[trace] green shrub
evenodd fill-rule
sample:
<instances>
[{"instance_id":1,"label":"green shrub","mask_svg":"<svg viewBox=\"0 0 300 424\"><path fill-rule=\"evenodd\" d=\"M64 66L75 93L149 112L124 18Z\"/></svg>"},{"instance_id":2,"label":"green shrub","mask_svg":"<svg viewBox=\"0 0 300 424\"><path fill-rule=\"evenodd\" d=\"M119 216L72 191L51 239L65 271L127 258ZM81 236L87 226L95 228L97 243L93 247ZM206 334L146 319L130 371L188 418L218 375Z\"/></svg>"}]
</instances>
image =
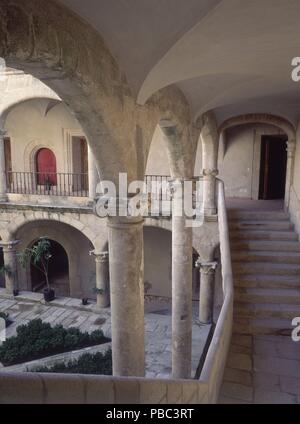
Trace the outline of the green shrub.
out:
<instances>
[{"instance_id":1,"label":"green shrub","mask_svg":"<svg viewBox=\"0 0 300 424\"><path fill-rule=\"evenodd\" d=\"M17 328L17 335L6 340L0 347L0 361L5 366L17 364L64 352L104 343L110 340L105 338L101 330L96 330L90 334L86 332L84 333L76 328L65 329L62 325L56 325L53 329L49 323L43 323L41 319L36 319L31 321L27 325L22 325Z\"/></svg>"},{"instance_id":2,"label":"green shrub","mask_svg":"<svg viewBox=\"0 0 300 424\"><path fill-rule=\"evenodd\" d=\"M112 354L110 349L104 354L100 353L92 354L87 353L82 355L76 360L71 360L66 364L62 363L58 363L50 367L38 367L30 371L32 372L47 373L58 373L87 374L108 375L112 375Z\"/></svg>"}]
</instances>

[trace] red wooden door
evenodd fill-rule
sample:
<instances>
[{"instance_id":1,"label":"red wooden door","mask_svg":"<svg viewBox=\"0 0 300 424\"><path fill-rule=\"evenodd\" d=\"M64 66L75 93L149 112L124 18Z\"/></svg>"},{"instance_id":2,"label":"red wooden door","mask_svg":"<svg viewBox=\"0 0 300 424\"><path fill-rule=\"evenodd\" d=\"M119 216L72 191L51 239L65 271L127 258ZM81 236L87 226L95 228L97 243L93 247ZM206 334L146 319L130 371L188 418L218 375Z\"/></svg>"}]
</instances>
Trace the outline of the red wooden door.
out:
<instances>
[{"instance_id":1,"label":"red wooden door","mask_svg":"<svg viewBox=\"0 0 300 424\"><path fill-rule=\"evenodd\" d=\"M56 164L56 159L54 153L50 149L46 148L42 148L37 152L36 157L37 182L38 185L44 185L48 184L53 185L57 185Z\"/></svg>"}]
</instances>

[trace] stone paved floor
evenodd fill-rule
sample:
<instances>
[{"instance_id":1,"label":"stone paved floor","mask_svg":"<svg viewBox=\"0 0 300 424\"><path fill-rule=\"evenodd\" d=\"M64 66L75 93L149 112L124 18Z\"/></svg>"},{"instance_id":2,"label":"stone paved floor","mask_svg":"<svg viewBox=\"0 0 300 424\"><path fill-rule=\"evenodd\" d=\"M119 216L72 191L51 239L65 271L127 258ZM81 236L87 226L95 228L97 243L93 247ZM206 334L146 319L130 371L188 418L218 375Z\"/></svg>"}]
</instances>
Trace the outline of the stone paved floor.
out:
<instances>
[{"instance_id":1,"label":"stone paved floor","mask_svg":"<svg viewBox=\"0 0 300 424\"><path fill-rule=\"evenodd\" d=\"M242 335L236 334L233 337L230 353L228 359L220 395L219 403L229 403L233 404L242 403L252 403L259 404L263 403L282 404L300 404L300 342L293 342L291 338L287 336L269 336L265 335L261 336Z\"/></svg>"},{"instance_id":2,"label":"stone paved floor","mask_svg":"<svg viewBox=\"0 0 300 424\"><path fill-rule=\"evenodd\" d=\"M111 337L110 309L98 310L93 302L84 307L79 299L61 298L57 299L49 305L44 304L42 300L42 295L35 293L21 293L21 296L16 299L8 299L5 297L4 290L0 288L0 311L8 312L10 317L13 321L12 325L8 327L6 337L9 337L15 334L18 325L27 323L33 319L39 318L52 325L61 324L65 327L77 327L84 331L92 332L93 330L101 328L106 336ZM169 377L171 372L171 309L169 304L161 303L145 302L145 336L146 358L146 375L150 377ZM192 359L193 377L196 370L208 336L210 326L201 326L197 324L196 316L197 304L195 304L195 317L193 325L193 346Z\"/></svg>"}]
</instances>

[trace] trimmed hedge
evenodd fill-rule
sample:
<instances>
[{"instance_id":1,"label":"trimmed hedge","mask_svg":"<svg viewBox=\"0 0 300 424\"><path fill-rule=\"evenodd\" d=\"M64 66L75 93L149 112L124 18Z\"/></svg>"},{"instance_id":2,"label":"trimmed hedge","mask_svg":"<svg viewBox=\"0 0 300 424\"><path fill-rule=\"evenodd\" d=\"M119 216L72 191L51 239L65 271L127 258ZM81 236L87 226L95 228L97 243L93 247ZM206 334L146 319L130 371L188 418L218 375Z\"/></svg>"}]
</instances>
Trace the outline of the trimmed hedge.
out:
<instances>
[{"instance_id":1,"label":"trimmed hedge","mask_svg":"<svg viewBox=\"0 0 300 424\"><path fill-rule=\"evenodd\" d=\"M5 366L17 364L37 359L86 347L105 343L109 341L103 334L102 330L97 330L91 333L83 332L76 328L65 329L62 325L57 325L53 327L48 323L43 323L41 319L36 319L31 321L26 325L22 325L17 328L17 335L6 340L0 347L0 361Z\"/></svg>"},{"instance_id":2,"label":"trimmed hedge","mask_svg":"<svg viewBox=\"0 0 300 424\"><path fill-rule=\"evenodd\" d=\"M39 367L35 368L30 372L49 373L60 373L83 374L106 375L112 375L112 353L109 349L104 355L100 352L93 354L87 353L74 360L70 360L67 364L63 363L58 363L50 367Z\"/></svg>"}]
</instances>

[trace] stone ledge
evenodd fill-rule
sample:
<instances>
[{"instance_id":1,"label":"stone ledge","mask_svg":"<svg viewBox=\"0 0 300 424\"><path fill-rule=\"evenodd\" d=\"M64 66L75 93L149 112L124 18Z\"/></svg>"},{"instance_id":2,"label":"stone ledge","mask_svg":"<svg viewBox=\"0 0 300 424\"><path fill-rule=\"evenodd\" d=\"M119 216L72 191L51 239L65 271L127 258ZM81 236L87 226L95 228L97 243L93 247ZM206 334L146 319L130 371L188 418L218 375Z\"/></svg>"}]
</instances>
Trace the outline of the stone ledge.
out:
<instances>
[{"instance_id":1,"label":"stone ledge","mask_svg":"<svg viewBox=\"0 0 300 424\"><path fill-rule=\"evenodd\" d=\"M28 203L19 203L5 202L0 204L0 210L12 211L19 210L39 211L48 212L74 213L78 213L93 214L93 208L88 206L78 206L72 205L68 206L62 205L44 205Z\"/></svg>"}]
</instances>

